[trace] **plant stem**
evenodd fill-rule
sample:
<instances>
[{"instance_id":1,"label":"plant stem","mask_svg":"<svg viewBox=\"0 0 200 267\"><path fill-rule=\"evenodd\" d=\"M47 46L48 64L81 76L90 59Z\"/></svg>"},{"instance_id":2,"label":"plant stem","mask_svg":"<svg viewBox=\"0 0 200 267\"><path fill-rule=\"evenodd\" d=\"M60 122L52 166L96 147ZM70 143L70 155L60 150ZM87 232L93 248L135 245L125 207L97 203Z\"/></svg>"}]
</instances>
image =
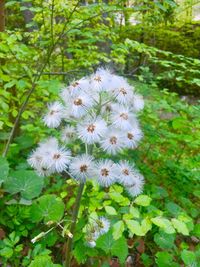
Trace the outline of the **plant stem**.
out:
<instances>
[{"instance_id":1,"label":"plant stem","mask_svg":"<svg viewBox=\"0 0 200 267\"><path fill-rule=\"evenodd\" d=\"M75 203L72 216L72 222L71 226L70 231L72 235L73 236L74 236L75 229L78 216L79 209L80 207L81 199L84 187L84 183L81 183L79 187ZM73 237L71 239L69 236L67 243L66 255L65 264L64 266L66 267L70 267L71 257L72 248L73 242Z\"/></svg>"}]
</instances>

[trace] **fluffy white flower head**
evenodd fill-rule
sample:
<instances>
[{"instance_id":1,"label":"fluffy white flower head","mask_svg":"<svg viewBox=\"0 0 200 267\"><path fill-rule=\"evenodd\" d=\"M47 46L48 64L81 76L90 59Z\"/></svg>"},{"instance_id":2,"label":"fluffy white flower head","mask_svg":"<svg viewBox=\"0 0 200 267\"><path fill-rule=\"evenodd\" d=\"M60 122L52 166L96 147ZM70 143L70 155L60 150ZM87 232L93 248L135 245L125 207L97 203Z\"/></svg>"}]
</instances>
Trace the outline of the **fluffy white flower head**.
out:
<instances>
[{"instance_id":1,"label":"fluffy white flower head","mask_svg":"<svg viewBox=\"0 0 200 267\"><path fill-rule=\"evenodd\" d=\"M134 169L132 165L130 165L130 163L126 161L120 161L118 164L119 175L119 179L118 177L120 183L125 184L125 185L130 184L132 183L132 179L134 175Z\"/></svg>"},{"instance_id":2,"label":"fluffy white flower head","mask_svg":"<svg viewBox=\"0 0 200 267\"><path fill-rule=\"evenodd\" d=\"M125 79L122 78L118 80L118 83L112 92L115 98L120 104L124 104L125 105L130 103L133 98L133 88L127 83Z\"/></svg>"},{"instance_id":3,"label":"fluffy white flower head","mask_svg":"<svg viewBox=\"0 0 200 267\"><path fill-rule=\"evenodd\" d=\"M110 85L111 83L112 76L111 73L107 70L100 68L90 77L91 81L91 88L92 90L100 92L104 91L108 91L109 87L109 83Z\"/></svg>"},{"instance_id":4,"label":"fluffy white flower head","mask_svg":"<svg viewBox=\"0 0 200 267\"><path fill-rule=\"evenodd\" d=\"M72 159L69 167L69 171L75 179L81 182L85 182L86 180L86 178L92 178L94 168L93 157L89 155L85 154L78 156Z\"/></svg>"},{"instance_id":5,"label":"fluffy white flower head","mask_svg":"<svg viewBox=\"0 0 200 267\"><path fill-rule=\"evenodd\" d=\"M106 128L106 123L103 119L99 118L95 119L92 119L83 123L84 124L79 124L77 128L79 138L85 143L89 144L93 144L100 141L101 137L105 134L107 127Z\"/></svg>"},{"instance_id":6,"label":"fluffy white flower head","mask_svg":"<svg viewBox=\"0 0 200 267\"><path fill-rule=\"evenodd\" d=\"M123 137L121 133L118 131L117 130L113 131L108 129L107 134L105 134L105 135L101 142L101 148L109 154L115 155L116 154L121 151L124 145L123 141Z\"/></svg>"},{"instance_id":7,"label":"fluffy white flower head","mask_svg":"<svg viewBox=\"0 0 200 267\"><path fill-rule=\"evenodd\" d=\"M48 113L44 116L43 120L46 126L50 128L57 128L60 124L62 120L64 112L64 108L61 103L60 103L57 101L48 105Z\"/></svg>"},{"instance_id":8,"label":"fluffy white flower head","mask_svg":"<svg viewBox=\"0 0 200 267\"><path fill-rule=\"evenodd\" d=\"M72 82L67 89L70 95L72 96L76 96L82 93L87 93L88 90L89 92L90 86L90 80L86 78L81 78L83 79L77 80Z\"/></svg>"},{"instance_id":9,"label":"fluffy white flower head","mask_svg":"<svg viewBox=\"0 0 200 267\"><path fill-rule=\"evenodd\" d=\"M66 144L70 143L74 138L76 135L75 127L71 126L70 127L69 125L65 127L62 131L61 136L61 140Z\"/></svg>"},{"instance_id":10,"label":"fluffy white flower head","mask_svg":"<svg viewBox=\"0 0 200 267\"><path fill-rule=\"evenodd\" d=\"M115 105L117 106L114 106L114 110L111 115L112 124L117 128L124 130L129 130L132 126L133 122L134 124L135 117L130 111L127 107L119 105Z\"/></svg>"},{"instance_id":11,"label":"fluffy white flower head","mask_svg":"<svg viewBox=\"0 0 200 267\"><path fill-rule=\"evenodd\" d=\"M135 124L132 129L128 130L124 135L124 142L126 147L132 149L136 148L140 140L142 139L143 135L142 131L141 130L137 124Z\"/></svg>"},{"instance_id":12,"label":"fluffy white flower head","mask_svg":"<svg viewBox=\"0 0 200 267\"><path fill-rule=\"evenodd\" d=\"M102 160L97 163L96 166L94 173L98 183L100 185L103 187L108 187L114 183L117 179L117 168L115 164L110 160L106 159L107 160Z\"/></svg>"},{"instance_id":13,"label":"fluffy white flower head","mask_svg":"<svg viewBox=\"0 0 200 267\"><path fill-rule=\"evenodd\" d=\"M100 217L97 221L96 219L96 225L100 235L102 235L108 232L110 228L110 221L104 217Z\"/></svg>"},{"instance_id":14,"label":"fluffy white flower head","mask_svg":"<svg viewBox=\"0 0 200 267\"><path fill-rule=\"evenodd\" d=\"M139 173L135 173L134 177L132 179L131 183L128 183L130 184L126 186L127 192L128 192L130 196L134 197L142 193L144 184L144 180L143 176Z\"/></svg>"},{"instance_id":15,"label":"fluffy white flower head","mask_svg":"<svg viewBox=\"0 0 200 267\"><path fill-rule=\"evenodd\" d=\"M50 168L54 171L52 172L57 172L59 173L65 170L67 167L70 161L71 157L71 153L70 151L66 149L61 147L56 147L58 148L53 149L46 158L45 160L45 164Z\"/></svg>"},{"instance_id":16,"label":"fluffy white flower head","mask_svg":"<svg viewBox=\"0 0 200 267\"><path fill-rule=\"evenodd\" d=\"M142 96L137 94L134 94L133 96L132 103L133 101L132 106L134 111L137 112L143 109L144 107L144 101Z\"/></svg>"}]
</instances>

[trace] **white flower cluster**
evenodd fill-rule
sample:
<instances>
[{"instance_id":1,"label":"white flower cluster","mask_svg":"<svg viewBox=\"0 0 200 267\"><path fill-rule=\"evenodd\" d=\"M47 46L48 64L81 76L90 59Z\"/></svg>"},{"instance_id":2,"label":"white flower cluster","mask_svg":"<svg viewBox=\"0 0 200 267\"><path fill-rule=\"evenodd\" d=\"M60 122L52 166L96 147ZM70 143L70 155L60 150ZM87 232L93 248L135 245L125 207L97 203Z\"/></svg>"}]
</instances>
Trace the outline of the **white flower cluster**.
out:
<instances>
[{"instance_id":1,"label":"white flower cluster","mask_svg":"<svg viewBox=\"0 0 200 267\"><path fill-rule=\"evenodd\" d=\"M96 245L96 240L102 235L108 232L110 228L110 224L109 220L104 217L101 217L96 220L95 221L94 223L90 224L89 225L87 229L86 236L87 245L90 247L95 247Z\"/></svg>"},{"instance_id":2,"label":"white flower cluster","mask_svg":"<svg viewBox=\"0 0 200 267\"><path fill-rule=\"evenodd\" d=\"M57 101L49 105L47 114L43 118L44 124L50 128L56 128L61 126L60 140L63 142L61 147L56 138L50 138L46 141L40 144L36 150L32 152L28 160L29 164L41 175L49 175L53 173L67 171L76 180L83 183L88 179L94 179L103 187L107 187L116 182L123 184L130 195L135 196L141 193L144 182L143 176L125 160L115 164L111 159L107 159L95 160L94 155L90 155L87 148L95 145L95 150L99 150L109 155L115 155L125 149L135 149L143 135L137 119L137 112L143 108L144 104L142 97L134 92L134 88L129 85L125 78L112 74L108 70L102 69L98 69L95 73L88 77L75 81L66 88L61 91L61 102ZM86 149L85 153L72 158L70 151L65 146L71 142L78 140L85 144Z\"/></svg>"}]
</instances>

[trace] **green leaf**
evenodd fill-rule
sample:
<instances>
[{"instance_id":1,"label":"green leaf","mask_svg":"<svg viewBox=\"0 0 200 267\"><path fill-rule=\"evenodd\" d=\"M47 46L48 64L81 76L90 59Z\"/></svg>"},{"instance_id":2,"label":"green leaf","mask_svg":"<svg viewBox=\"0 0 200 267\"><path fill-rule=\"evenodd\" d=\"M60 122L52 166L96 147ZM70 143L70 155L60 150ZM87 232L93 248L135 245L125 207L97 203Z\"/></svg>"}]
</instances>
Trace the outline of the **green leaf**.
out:
<instances>
[{"instance_id":1,"label":"green leaf","mask_svg":"<svg viewBox=\"0 0 200 267\"><path fill-rule=\"evenodd\" d=\"M64 211L64 204L61 199L56 197L56 195L45 195L37 199L36 203L33 204L31 209L32 219L33 222L38 222L42 220L46 223L49 221L61 221L59 220L63 217Z\"/></svg>"},{"instance_id":2,"label":"green leaf","mask_svg":"<svg viewBox=\"0 0 200 267\"><path fill-rule=\"evenodd\" d=\"M7 178L9 170L9 165L6 159L7 158L0 157L0 186L2 182Z\"/></svg>"},{"instance_id":3,"label":"green leaf","mask_svg":"<svg viewBox=\"0 0 200 267\"><path fill-rule=\"evenodd\" d=\"M118 239L122 236L124 229L124 223L123 221L119 221L113 225L113 237L116 241Z\"/></svg>"},{"instance_id":4,"label":"green leaf","mask_svg":"<svg viewBox=\"0 0 200 267\"><path fill-rule=\"evenodd\" d=\"M41 256L36 256L36 257L31 263L28 267L48 267L46 266L51 267L62 267L62 266L58 264L54 264L51 260L50 256L46 255L39 255Z\"/></svg>"},{"instance_id":5,"label":"green leaf","mask_svg":"<svg viewBox=\"0 0 200 267\"><path fill-rule=\"evenodd\" d=\"M107 214L112 215L117 215L117 214L116 210L112 207L110 206L106 206L105 209Z\"/></svg>"},{"instance_id":6,"label":"green leaf","mask_svg":"<svg viewBox=\"0 0 200 267\"><path fill-rule=\"evenodd\" d=\"M103 235L98 238L96 243L98 248L102 249L107 255L116 256L118 256L121 263L123 263L126 258L128 254L128 248L126 240L123 236L120 238L116 240L113 239L112 233L110 230L109 232Z\"/></svg>"},{"instance_id":7,"label":"green leaf","mask_svg":"<svg viewBox=\"0 0 200 267\"><path fill-rule=\"evenodd\" d=\"M141 223L141 227L142 235L145 235L150 229L151 231L152 225L152 224L150 220L151 219L145 218L144 218Z\"/></svg>"},{"instance_id":8,"label":"green leaf","mask_svg":"<svg viewBox=\"0 0 200 267\"><path fill-rule=\"evenodd\" d=\"M143 206L149 206L151 201L151 198L149 196L145 195L141 195L137 197L134 202L135 203L138 205Z\"/></svg>"},{"instance_id":9,"label":"green leaf","mask_svg":"<svg viewBox=\"0 0 200 267\"><path fill-rule=\"evenodd\" d=\"M14 252L12 248L8 247L4 247L4 248L0 250L0 255L3 257L7 258L11 258L13 254L13 252Z\"/></svg>"},{"instance_id":10,"label":"green leaf","mask_svg":"<svg viewBox=\"0 0 200 267\"><path fill-rule=\"evenodd\" d=\"M156 225L162 229L167 233L170 234L175 233L175 231L171 223L168 219L161 217L154 217L156 218L152 218L151 221Z\"/></svg>"},{"instance_id":11,"label":"green leaf","mask_svg":"<svg viewBox=\"0 0 200 267\"><path fill-rule=\"evenodd\" d=\"M174 247L174 245L175 235L171 234L167 234L164 232L159 232L161 233L156 233L154 236L154 240L155 242L160 248L165 249L170 249Z\"/></svg>"},{"instance_id":12,"label":"green leaf","mask_svg":"<svg viewBox=\"0 0 200 267\"><path fill-rule=\"evenodd\" d=\"M5 181L4 186L6 191L12 194L20 193L22 197L29 200L36 197L40 194L43 187L43 178L38 176L34 171L22 170L18 171L16 171L11 173L11 174Z\"/></svg>"},{"instance_id":13,"label":"green leaf","mask_svg":"<svg viewBox=\"0 0 200 267\"><path fill-rule=\"evenodd\" d=\"M143 253L141 256L142 261L145 267L149 267L153 265L153 261L152 260L147 254Z\"/></svg>"},{"instance_id":14,"label":"green leaf","mask_svg":"<svg viewBox=\"0 0 200 267\"><path fill-rule=\"evenodd\" d=\"M184 235L189 235L189 232L187 227L185 223L177 219L174 218L171 220L174 227L177 231L178 232L183 234Z\"/></svg>"},{"instance_id":15,"label":"green leaf","mask_svg":"<svg viewBox=\"0 0 200 267\"><path fill-rule=\"evenodd\" d=\"M159 267L171 267L172 261L173 263L173 259L172 255L167 252L159 252L157 253L156 254L156 263L157 263Z\"/></svg>"},{"instance_id":16,"label":"green leaf","mask_svg":"<svg viewBox=\"0 0 200 267\"><path fill-rule=\"evenodd\" d=\"M116 241L114 243L112 247L111 252L113 256L118 256L120 262L123 263L124 263L125 260L128 254L128 247L126 239L123 236Z\"/></svg>"},{"instance_id":17,"label":"green leaf","mask_svg":"<svg viewBox=\"0 0 200 267\"><path fill-rule=\"evenodd\" d=\"M138 236L142 236L143 235L141 227L138 221L132 220L126 220L127 227L128 227L131 232L132 233Z\"/></svg>"},{"instance_id":18,"label":"green leaf","mask_svg":"<svg viewBox=\"0 0 200 267\"><path fill-rule=\"evenodd\" d=\"M139 218L140 217L140 213L138 209L134 207L130 207L130 213L133 217L134 218Z\"/></svg>"},{"instance_id":19,"label":"green leaf","mask_svg":"<svg viewBox=\"0 0 200 267\"><path fill-rule=\"evenodd\" d=\"M194 228L193 233L196 237L200 238L200 223L199 223L195 225Z\"/></svg>"},{"instance_id":20,"label":"green leaf","mask_svg":"<svg viewBox=\"0 0 200 267\"><path fill-rule=\"evenodd\" d=\"M186 265L188 266L192 266L192 265L196 266L197 263L196 262L197 258L196 260L196 256L194 252L193 251L183 250L181 253L181 258Z\"/></svg>"},{"instance_id":21,"label":"green leaf","mask_svg":"<svg viewBox=\"0 0 200 267\"><path fill-rule=\"evenodd\" d=\"M75 245L75 247L73 251L73 254L79 264L82 263L84 263L87 259L86 252L88 248L86 248L84 244L82 243L84 242L79 241L81 242L77 242Z\"/></svg>"}]
</instances>

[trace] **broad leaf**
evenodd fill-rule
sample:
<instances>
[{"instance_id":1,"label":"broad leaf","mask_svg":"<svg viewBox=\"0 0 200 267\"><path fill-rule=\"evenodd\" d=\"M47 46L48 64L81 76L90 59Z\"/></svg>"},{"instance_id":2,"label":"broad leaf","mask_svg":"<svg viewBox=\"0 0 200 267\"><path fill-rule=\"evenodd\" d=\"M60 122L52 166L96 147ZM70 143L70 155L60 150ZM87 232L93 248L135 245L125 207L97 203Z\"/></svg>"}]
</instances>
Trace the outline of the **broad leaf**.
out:
<instances>
[{"instance_id":1,"label":"broad leaf","mask_svg":"<svg viewBox=\"0 0 200 267\"><path fill-rule=\"evenodd\" d=\"M22 198L30 200L36 197L40 194L43 187L43 178L38 176L34 171L22 170L18 171L16 171L11 173L11 174L5 181L4 186L6 191L12 194L20 193Z\"/></svg>"},{"instance_id":2,"label":"broad leaf","mask_svg":"<svg viewBox=\"0 0 200 267\"><path fill-rule=\"evenodd\" d=\"M110 206L106 206L105 209L107 214L112 215L117 215L117 214L116 210L112 207Z\"/></svg>"},{"instance_id":3,"label":"broad leaf","mask_svg":"<svg viewBox=\"0 0 200 267\"><path fill-rule=\"evenodd\" d=\"M177 231L178 232L184 235L189 235L189 232L187 227L185 223L179 220L174 218L174 219L171 220L174 227Z\"/></svg>"},{"instance_id":4,"label":"broad leaf","mask_svg":"<svg viewBox=\"0 0 200 267\"><path fill-rule=\"evenodd\" d=\"M184 263L188 266L192 266L192 265L196 266L197 263L196 262L197 258L196 260L196 256L194 252L193 251L183 250L181 253L181 257Z\"/></svg>"},{"instance_id":5,"label":"broad leaf","mask_svg":"<svg viewBox=\"0 0 200 267\"><path fill-rule=\"evenodd\" d=\"M63 217L64 209L64 204L61 199L56 197L56 195L45 195L37 199L36 203L34 203L31 209L32 219L33 222L38 222L42 220L46 223L49 221L58 221Z\"/></svg>"},{"instance_id":6,"label":"broad leaf","mask_svg":"<svg viewBox=\"0 0 200 267\"><path fill-rule=\"evenodd\" d=\"M123 221L119 221L113 225L113 237L116 241L118 239L122 236L124 229L124 223Z\"/></svg>"},{"instance_id":7,"label":"broad leaf","mask_svg":"<svg viewBox=\"0 0 200 267\"><path fill-rule=\"evenodd\" d=\"M162 232L158 233L157 232L154 236L154 240L157 245L161 248L164 249L170 249L174 247L174 245L175 235L173 234L169 234Z\"/></svg>"},{"instance_id":8,"label":"broad leaf","mask_svg":"<svg viewBox=\"0 0 200 267\"><path fill-rule=\"evenodd\" d=\"M154 217L156 218L152 218L151 221L156 225L162 229L164 231L169 234L171 234L175 233L175 231L171 223L168 219L161 217Z\"/></svg>"},{"instance_id":9,"label":"broad leaf","mask_svg":"<svg viewBox=\"0 0 200 267\"><path fill-rule=\"evenodd\" d=\"M134 202L138 205L143 206L149 206L151 201L151 198L149 196L145 195L141 195L137 197Z\"/></svg>"},{"instance_id":10,"label":"broad leaf","mask_svg":"<svg viewBox=\"0 0 200 267\"><path fill-rule=\"evenodd\" d=\"M115 240L114 241L111 230L109 232L101 236L97 239L97 248L99 248L103 250L107 255L118 256L119 259L121 263L125 260L128 254L128 248L126 240L123 236L117 240Z\"/></svg>"}]
</instances>

